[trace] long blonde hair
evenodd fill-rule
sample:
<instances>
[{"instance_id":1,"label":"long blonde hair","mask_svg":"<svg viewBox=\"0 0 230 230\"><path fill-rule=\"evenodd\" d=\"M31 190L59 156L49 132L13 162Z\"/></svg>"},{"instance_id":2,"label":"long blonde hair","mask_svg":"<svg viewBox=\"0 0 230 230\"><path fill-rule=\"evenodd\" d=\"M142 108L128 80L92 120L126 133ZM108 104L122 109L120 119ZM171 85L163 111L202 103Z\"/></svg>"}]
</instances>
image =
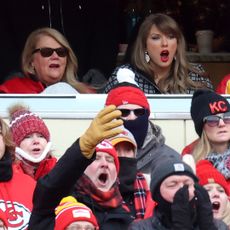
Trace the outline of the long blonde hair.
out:
<instances>
[{"instance_id":1,"label":"long blonde hair","mask_svg":"<svg viewBox=\"0 0 230 230\"><path fill-rule=\"evenodd\" d=\"M35 74L34 70L31 64L33 56L32 54L34 50L36 47L36 45L40 38L44 36L48 36L52 38L68 50L67 61L66 69L62 78L62 81L68 83L78 91L81 93L87 93L88 87L87 89L86 85L78 81L77 77L78 63L77 58L74 53L69 43L65 37L58 31L52 28L44 27L33 31L28 37L25 44L22 54L22 58L21 62L22 68L23 73L28 77Z\"/></svg>"},{"instance_id":2,"label":"long blonde hair","mask_svg":"<svg viewBox=\"0 0 230 230\"><path fill-rule=\"evenodd\" d=\"M147 38L152 27L154 24L162 33L169 34L173 34L177 40L177 50L174 62L172 65L171 72L169 78L159 81L158 86L163 93L186 93L187 88L200 88L202 83L196 83L191 80L188 75L189 69L190 69L197 73L188 62L186 56L186 46L184 37L178 25L174 19L166 15L158 13L159 14L153 14L147 17L141 25L138 34L137 38L134 45L133 52L131 58L131 64L135 66L139 69L146 73L150 76L150 80L153 80L155 75L150 65L146 62L144 57L145 55Z\"/></svg>"},{"instance_id":3,"label":"long blonde hair","mask_svg":"<svg viewBox=\"0 0 230 230\"><path fill-rule=\"evenodd\" d=\"M9 127L6 123L2 118L0 118L0 122L1 132L3 139L4 145L5 143L5 148L6 148L5 152L8 152L11 156L12 160L15 160L15 143L13 141L12 135L10 131Z\"/></svg>"},{"instance_id":4,"label":"long blonde hair","mask_svg":"<svg viewBox=\"0 0 230 230\"><path fill-rule=\"evenodd\" d=\"M200 160L205 158L209 152L210 153L212 150L212 148L207 136L205 132L206 131L203 131L199 140L198 141L198 142L195 147L192 153L196 162Z\"/></svg>"}]
</instances>

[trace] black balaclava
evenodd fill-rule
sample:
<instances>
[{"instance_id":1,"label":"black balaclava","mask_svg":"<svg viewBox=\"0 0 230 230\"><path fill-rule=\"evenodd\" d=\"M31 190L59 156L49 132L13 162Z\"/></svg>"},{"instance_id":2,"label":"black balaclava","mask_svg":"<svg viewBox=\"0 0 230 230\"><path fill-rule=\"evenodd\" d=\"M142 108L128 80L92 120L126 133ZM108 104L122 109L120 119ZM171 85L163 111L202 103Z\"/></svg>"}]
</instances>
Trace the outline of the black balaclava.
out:
<instances>
[{"instance_id":1,"label":"black balaclava","mask_svg":"<svg viewBox=\"0 0 230 230\"><path fill-rule=\"evenodd\" d=\"M120 191L123 197L124 196L134 192L134 183L136 178L137 170L137 162L136 158L120 157L119 158L120 166L120 170L118 176L120 182L119 187Z\"/></svg>"},{"instance_id":2,"label":"black balaclava","mask_svg":"<svg viewBox=\"0 0 230 230\"><path fill-rule=\"evenodd\" d=\"M140 149L142 146L146 137L148 129L149 121L149 115L150 114L146 113L143 115L138 117L134 120L124 120L124 124L123 124L125 128L129 130L133 135L136 141L138 149Z\"/></svg>"}]
</instances>

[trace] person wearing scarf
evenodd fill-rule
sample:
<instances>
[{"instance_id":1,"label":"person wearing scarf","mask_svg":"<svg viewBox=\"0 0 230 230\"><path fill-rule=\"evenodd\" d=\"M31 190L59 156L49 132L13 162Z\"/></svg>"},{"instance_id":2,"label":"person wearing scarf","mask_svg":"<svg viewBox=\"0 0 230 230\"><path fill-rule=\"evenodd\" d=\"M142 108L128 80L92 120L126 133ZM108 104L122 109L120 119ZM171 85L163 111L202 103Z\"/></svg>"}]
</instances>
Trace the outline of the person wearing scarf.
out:
<instances>
[{"instance_id":1,"label":"person wearing scarf","mask_svg":"<svg viewBox=\"0 0 230 230\"><path fill-rule=\"evenodd\" d=\"M215 168L221 173L223 174L230 188L230 139L230 104L226 98L212 91L206 90L197 90L193 95L191 103L191 107L190 111L194 126L196 132L199 137L193 144L190 144L190 152L186 153L192 154L197 164L200 160L207 160L212 163ZM188 145L186 148L188 149Z\"/></svg>"},{"instance_id":2,"label":"person wearing scarf","mask_svg":"<svg viewBox=\"0 0 230 230\"><path fill-rule=\"evenodd\" d=\"M119 171L119 162L116 151L110 143L104 140L117 135L122 132L121 126L124 122L120 119L121 113L115 106L111 105L106 107L99 112L83 135L72 144L58 161L54 168L46 175L38 180L34 195L33 202L34 206L28 229L37 230L53 230L55 225L55 209L63 197L70 195L74 196L78 201L86 205L91 209L97 220L100 230L107 229L125 230L133 220L129 212L123 207L122 200L118 187L117 175Z\"/></svg>"},{"instance_id":3,"label":"person wearing scarf","mask_svg":"<svg viewBox=\"0 0 230 230\"><path fill-rule=\"evenodd\" d=\"M135 219L138 220L150 217L152 215L155 204L152 199L150 190L147 182L143 174L137 170L137 158L136 160L137 145L134 137L131 132L127 129L123 127L123 132L116 136L110 139L111 142L117 151L120 165L120 170L118 175L119 181L119 188L125 205L129 208L130 212Z\"/></svg>"},{"instance_id":4,"label":"person wearing scarf","mask_svg":"<svg viewBox=\"0 0 230 230\"><path fill-rule=\"evenodd\" d=\"M129 225L134 219L134 218L123 204L123 200L121 194L119 190L118 176L120 165L117 153L115 149L112 145L108 140L105 140L96 146L96 157L95 161L90 164L86 169L82 177L78 180L76 184L74 193L78 200L84 203L92 209L98 221L101 230L105 229L123 230L127 229Z\"/></svg>"},{"instance_id":5,"label":"person wearing scarf","mask_svg":"<svg viewBox=\"0 0 230 230\"><path fill-rule=\"evenodd\" d=\"M51 149L50 134L48 129L46 125L42 119L36 114L32 112L28 108L21 104L15 104L9 108L10 122L10 129L12 133L13 139L16 145L15 153L16 159L16 163L17 167L30 176L36 180L45 175L55 166L57 160L51 153Z\"/></svg>"}]
</instances>

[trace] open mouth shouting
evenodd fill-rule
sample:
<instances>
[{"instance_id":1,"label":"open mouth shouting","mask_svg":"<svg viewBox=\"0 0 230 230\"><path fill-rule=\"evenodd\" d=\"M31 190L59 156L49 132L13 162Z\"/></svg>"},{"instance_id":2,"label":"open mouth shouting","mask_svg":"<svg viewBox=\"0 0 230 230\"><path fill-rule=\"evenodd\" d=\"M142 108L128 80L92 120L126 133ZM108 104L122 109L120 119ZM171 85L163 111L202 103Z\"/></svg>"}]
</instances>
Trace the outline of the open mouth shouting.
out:
<instances>
[{"instance_id":1,"label":"open mouth shouting","mask_svg":"<svg viewBox=\"0 0 230 230\"><path fill-rule=\"evenodd\" d=\"M167 62L169 59L169 51L168 50L164 50L160 53L161 59L162 62Z\"/></svg>"},{"instance_id":2,"label":"open mouth shouting","mask_svg":"<svg viewBox=\"0 0 230 230\"><path fill-rule=\"evenodd\" d=\"M212 201L212 206L213 212L218 212L220 208L220 202L218 201L214 201L213 203Z\"/></svg>"},{"instance_id":3,"label":"open mouth shouting","mask_svg":"<svg viewBox=\"0 0 230 230\"><path fill-rule=\"evenodd\" d=\"M98 173L98 174L95 178L95 182L94 182L97 188L102 191L108 191L114 183L115 181L116 180L112 178L109 172L103 170L103 171Z\"/></svg>"},{"instance_id":4,"label":"open mouth shouting","mask_svg":"<svg viewBox=\"0 0 230 230\"><path fill-rule=\"evenodd\" d=\"M108 174L106 173L101 173L98 177L98 179L101 184L102 185L106 185L106 183L108 179Z\"/></svg>"}]
</instances>

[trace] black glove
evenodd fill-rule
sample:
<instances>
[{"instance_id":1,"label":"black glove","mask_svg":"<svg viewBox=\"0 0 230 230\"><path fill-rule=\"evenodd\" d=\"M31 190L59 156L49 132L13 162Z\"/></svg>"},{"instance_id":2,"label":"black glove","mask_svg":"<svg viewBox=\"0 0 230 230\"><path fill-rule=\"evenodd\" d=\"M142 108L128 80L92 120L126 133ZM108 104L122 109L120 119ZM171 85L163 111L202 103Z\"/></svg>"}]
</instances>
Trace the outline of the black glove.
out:
<instances>
[{"instance_id":1,"label":"black glove","mask_svg":"<svg viewBox=\"0 0 230 230\"><path fill-rule=\"evenodd\" d=\"M193 228L192 220L191 215L190 207L189 202L189 196L188 187L189 186L185 185L183 187L178 190L175 194L173 202L171 206L172 225L172 229L175 230L192 230Z\"/></svg>"},{"instance_id":2,"label":"black glove","mask_svg":"<svg viewBox=\"0 0 230 230\"><path fill-rule=\"evenodd\" d=\"M197 217L199 228L201 230L217 230L217 228L214 224L213 219L212 205L210 201L208 192L200 185L199 184L195 184L195 196L197 211Z\"/></svg>"}]
</instances>

